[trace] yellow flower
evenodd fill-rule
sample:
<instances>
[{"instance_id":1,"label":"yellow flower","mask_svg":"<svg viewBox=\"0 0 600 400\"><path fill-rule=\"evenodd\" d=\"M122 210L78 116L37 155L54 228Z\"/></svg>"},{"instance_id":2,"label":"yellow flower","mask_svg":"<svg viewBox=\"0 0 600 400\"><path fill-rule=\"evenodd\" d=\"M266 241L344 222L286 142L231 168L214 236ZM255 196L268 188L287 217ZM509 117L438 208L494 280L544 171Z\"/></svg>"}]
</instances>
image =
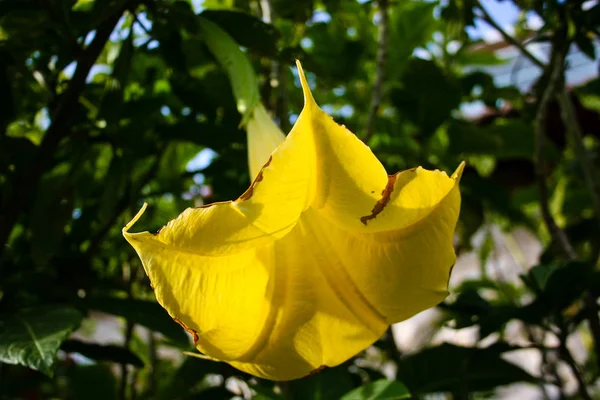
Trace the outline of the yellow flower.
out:
<instances>
[{"instance_id":1,"label":"yellow flower","mask_svg":"<svg viewBox=\"0 0 600 400\"><path fill-rule=\"evenodd\" d=\"M366 145L344 127L338 125L316 105L301 68L298 64L306 104L291 132L270 156L247 191L236 200L187 209L157 233L128 233L129 228L141 217L143 210L123 229L124 236L136 250L152 283L158 302L193 336L196 348L210 358L226 362L239 369L259 377L275 380L290 380L306 376L321 368L340 364L374 343L389 326L437 304L446 297L449 275L456 258L452 243L460 206L458 183L463 163L450 178L443 172L416 168L388 176L384 168Z\"/></svg>"}]
</instances>

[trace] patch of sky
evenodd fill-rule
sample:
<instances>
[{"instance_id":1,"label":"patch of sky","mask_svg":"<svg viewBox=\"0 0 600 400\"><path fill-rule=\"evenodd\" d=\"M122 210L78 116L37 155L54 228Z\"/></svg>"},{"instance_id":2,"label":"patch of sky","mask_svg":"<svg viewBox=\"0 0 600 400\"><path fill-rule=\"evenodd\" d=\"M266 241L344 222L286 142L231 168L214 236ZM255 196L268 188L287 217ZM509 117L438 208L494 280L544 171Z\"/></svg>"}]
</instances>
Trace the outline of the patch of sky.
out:
<instances>
[{"instance_id":1,"label":"patch of sky","mask_svg":"<svg viewBox=\"0 0 600 400\"><path fill-rule=\"evenodd\" d=\"M192 176L194 183L198 185L202 185L205 181L205 175L201 173L197 173Z\"/></svg>"},{"instance_id":2,"label":"patch of sky","mask_svg":"<svg viewBox=\"0 0 600 400\"><path fill-rule=\"evenodd\" d=\"M163 116L167 116L171 115L171 111L169 107L165 105L161 107L160 111Z\"/></svg>"},{"instance_id":3,"label":"patch of sky","mask_svg":"<svg viewBox=\"0 0 600 400\"><path fill-rule=\"evenodd\" d=\"M69 63L63 70L62 72L65 76L67 79L71 79L73 75L77 65L76 61L72 61L74 62Z\"/></svg>"},{"instance_id":4,"label":"patch of sky","mask_svg":"<svg viewBox=\"0 0 600 400\"><path fill-rule=\"evenodd\" d=\"M135 23L134 26L134 33L142 35L142 34L146 34L146 30L151 31L153 23L147 16L147 13L143 12L137 14L137 21L139 21L139 23ZM139 25L141 24L142 26Z\"/></svg>"},{"instance_id":5,"label":"patch of sky","mask_svg":"<svg viewBox=\"0 0 600 400\"><path fill-rule=\"evenodd\" d=\"M356 28L352 27L348 27L350 28L347 28L346 32L349 38L357 38L358 34Z\"/></svg>"},{"instance_id":6,"label":"patch of sky","mask_svg":"<svg viewBox=\"0 0 600 400\"><path fill-rule=\"evenodd\" d=\"M157 40L153 40L149 42L147 46L148 49L151 50L159 47L159 42Z\"/></svg>"},{"instance_id":7,"label":"patch of sky","mask_svg":"<svg viewBox=\"0 0 600 400\"><path fill-rule=\"evenodd\" d=\"M302 39L300 43L302 48L306 50L309 50L313 48L313 43L312 39L306 37Z\"/></svg>"},{"instance_id":8,"label":"patch of sky","mask_svg":"<svg viewBox=\"0 0 600 400\"><path fill-rule=\"evenodd\" d=\"M80 218L82 214L82 210L79 208L75 208L72 212L72 218L75 219L75 220Z\"/></svg>"},{"instance_id":9,"label":"patch of sky","mask_svg":"<svg viewBox=\"0 0 600 400\"><path fill-rule=\"evenodd\" d=\"M48 109L44 106L35 116L35 123L39 128L40 130L45 131L50 125L50 121Z\"/></svg>"},{"instance_id":10,"label":"patch of sky","mask_svg":"<svg viewBox=\"0 0 600 400\"><path fill-rule=\"evenodd\" d=\"M112 67L108 65L103 64L100 64L92 66L86 80L87 83L91 82L94 78L94 76L100 73L109 74L112 72Z\"/></svg>"},{"instance_id":11,"label":"patch of sky","mask_svg":"<svg viewBox=\"0 0 600 400\"><path fill-rule=\"evenodd\" d=\"M347 105L343 105L337 112L337 114L344 118L351 118L354 114L354 107L351 106L351 105L345 104Z\"/></svg>"},{"instance_id":12,"label":"patch of sky","mask_svg":"<svg viewBox=\"0 0 600 400\"><path fill-rule=\"evenodd\" d=\"M191 112L191 109L188 107L183 107L181 110L181 115L185 116L189 116Z\"/></svg>"},{"instance_id":13,"label":"patch of sky","mask_svg":"<svg viewBox=\"0 0 600 400\"><path fill-rule=\"evenodd\" d=\"M197 14L202 12L205 8L203 4L204 2L204 0L192 0L191 2L193 11Z\"/></svg>"},{"instance_id":14,"label":"patch of sky","mask_svg":"<svg viewBox=\"0 0 600 400\"><path fill-rule=\"evenodd\" d=\"M96 32L94 29L93 31L89 32L84 39L84 45L87 46L91 43L94 38L95 38Z\"/></svg>"},{"instance_id":15,"label":"patch of sky","mask_svg":"<svg viewBox=\"0 0 600 400\"><path fill-rule=\"evenodd\" d=\"M205 148L198 153L188 162L185 169L189 172L202 170L206 168L211 164L213 160L218 154L209 148Z\"/></svg>"},{"instance_id":16,"label":"patch of sky","mask_svg":"<svg viewBox=\"0 0 600 400\"><path fill-rule=\"evenodd\" d=\"M293 113L289 115L289 120L290 124L294 125L300 115Z\"/></svg>"},{"instance_id":17,"label":"patch of sky","mask_svg":"<svg viewBox=\"0 0 600 400\"><path fill-rule=\"evenodd\" d=\"M313 14L312 18L312 22L317 23L327 23L331 21L331 16L328 12L321 10L316 10Z\"/></svg>"},{"instance_id":18,"label":"patch of sky","mask_svg":"<svg viewBox=\"0 0 600 400\"><path fill-rule=\"evenodd\" d=\"M586 11L597 5L599 3L598 0L587 0L589 1L585 1L581 6L582 11Z\"/></svg>"},{"instance_id":19,"label":"patch of sky","mask_svg":"<svg viewBox=\"0 0 600 400\"><path fill-rule=\"evenodd\" d=\"M466 118L475 118L482 115L487 108L483 102L478 100L479 101L470 102L461 104L459 110L460 110L460 114Z\"/></svg>"},{"instance_id":20,"label":"patch of sky","mask_svg":"<svg viewBox=\"0 0 600 400\"><path fill-rule=\"evenodd\" d=\"M333 89L334 96L335 95L339 97L342 96L346 93L346 88L341 86L339 86Z\"/></svg>"},{"instance_id":21,"label":"patch of sky","mask_svg":"<svg viewBox=\"0 0 600 400\"><path fill-rule=\"evenodd\" d=\"M450 41L446 46L446 51L449 52L447 53L452 55L455 54L461 48L462 42L461 42L457 40L452 40L454 41Z\"/></svg>"},{"instance_id":22,"label":"patch of sky","mask_svg":"<svg viewBox=\"0 0 600 400\"><path fill-rule=\"evenodd\" d=\"M413 54L415 57L426 60L430 60L433 58L432 57L430 53L427 49L420 47L418 47L414 49Z\"/></svg>"}]
</instances>

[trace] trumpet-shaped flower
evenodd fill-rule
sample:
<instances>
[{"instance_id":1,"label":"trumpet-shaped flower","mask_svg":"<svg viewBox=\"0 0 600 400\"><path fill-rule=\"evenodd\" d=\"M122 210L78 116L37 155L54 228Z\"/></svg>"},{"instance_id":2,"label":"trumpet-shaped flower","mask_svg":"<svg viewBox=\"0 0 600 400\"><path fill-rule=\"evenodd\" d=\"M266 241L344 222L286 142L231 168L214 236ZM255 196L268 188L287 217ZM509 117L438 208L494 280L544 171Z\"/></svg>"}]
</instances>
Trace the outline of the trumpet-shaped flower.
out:
<instances>
[{"instance_id":1,"label":"trumpet-shaped flower","mask_svg":"<svg viewBox=\"0 0 600 400\"><path fill-rule=\"evenodd\" d=\"M323 367L338 365L373 344L389 326L437 304L446 297L449 274L456 260L452 242L460 206L458 182L463 165L449 178L444 172L416 168L389 175L367 146L344 127L337 124L316 105L301 68L298 64L305 101L304 108L290 133L272 153L248 189L236 200L187 209L157 233L129 233L130 226L140 217L143 210L123 229L125 237L138 253L160 304L192 335L197 349L212 359L220 360L256 376L276 380L289 380L306 376ZM259 156L265 137L264 133L250 139L251 154Z\"/></svg>"}]
</instances>

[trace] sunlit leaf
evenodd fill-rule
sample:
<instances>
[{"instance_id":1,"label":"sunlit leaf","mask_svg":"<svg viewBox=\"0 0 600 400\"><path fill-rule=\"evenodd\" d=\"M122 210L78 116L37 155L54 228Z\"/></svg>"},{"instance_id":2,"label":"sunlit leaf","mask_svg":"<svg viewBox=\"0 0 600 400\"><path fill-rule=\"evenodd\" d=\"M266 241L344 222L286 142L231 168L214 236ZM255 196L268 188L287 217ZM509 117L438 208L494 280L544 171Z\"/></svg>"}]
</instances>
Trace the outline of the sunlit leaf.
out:
<instances>
[{"instance_id":1,"label":"sunlit leaf","mask_svg":"<svg viewBox=\"0 0 600 400\"><path fill-rule=\"evenodd\" d=\"M25 310L16 314L8 315L0 315L0 361L9 364L20 364L40 371L47 375L52 375L52 367L56 353L62 343L79 324L81 320L81 314L75 309L57 306L51 306Z\"/></svg>"}]
</instances>

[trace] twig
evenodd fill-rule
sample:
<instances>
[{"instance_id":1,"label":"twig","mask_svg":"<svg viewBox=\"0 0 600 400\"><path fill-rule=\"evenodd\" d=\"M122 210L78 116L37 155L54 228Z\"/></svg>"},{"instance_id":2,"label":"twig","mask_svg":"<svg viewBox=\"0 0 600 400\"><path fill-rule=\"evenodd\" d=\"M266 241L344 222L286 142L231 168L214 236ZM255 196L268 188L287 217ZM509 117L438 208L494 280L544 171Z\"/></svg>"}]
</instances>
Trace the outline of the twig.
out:
<instances>
[{"instance_id":1,"label":"twig","mask_svg":"<svg viewBox=\"0 0 600 400\"><path fill-rule=\"evenodd\" d=\"M384 336L384 340L386 348L386 352L389 358L395 362L396 366L399 366L401 359L401 353L399 349L393 333L393 329L391 325L387 330Z\"/></svg>"},{"instance_id":2,"label":"twig","mask_svg":"<svg viewBox=\"0 0 600 400\"><path fill-rule=\"evenodd\" d=\"M576 362L572 356L567 346L567 333L564 328L564 324L561 320L559 322L561 333L559 336L560 348L559 353L563 359L567 364L571 370L572 373L576 379L578 384L578 390L580 395L582 399L589 400L593 400L587 389L586 384L581 371Z\"/></svg>"},{"instance_id":3,"label":"twig","mask_svg":"<svg viewBox=\"0 0 600 400\"><path fill-rule=\"evenodd\" d=\"M274 92L275 96L275 100L272 104L267 98L263 99L268 102L269 108L273 113L277 121L280 128L283 132L288 132L290 127L287 112L287 99L285 89L285 74L286 66L277 60L275 59L271 61L271 69L269 79L267 83L269 90L269 98ZM262 13L262 18L265 23L272 24L275 16L272 9L271 0L260 0L260 2Z\"/></svg>"},{"instance_id":4,"label":"twig","mask_svg":"<svg viewBox=\"0 0 600 400\"><path fill-rule=\"evenodd\" d=\"M38 183L46 169L51 162L61 140L70 133L70 121L75 114L74 110L85 87L86 80L91 68L95 64L111 34L127 6L127 4L96 29L96 34L92 42L77 58L77 66L73 76L66 90L59 100L51 115L52 123L48 128L41 143L36 157L31 166L21 177L20 182L15 182L15 192L3 207L0 216L0 255L3 251L9 236L18 220L23 209L28 206L35 191Z\"/></svg>"},{"instance_id":5,"label":"twig","mask_svg":"<svg viewBox=\"0 0 600 400\"><path fill-rule=\"evenodd\" d=\"M595 166L589 157L583 142L583 134L578 120L575 114L574 107L564 86L557 94L557 99L561 110L561 114L566 130L571 133L571 138L575 149L575 153L583 171L585 181L592 200L595 215L600 227L600 180ZM590 331L592 334L597 365L600 369L600 319L598 315L596 298L589 292L584 299L585 306L589 309L587 318L590 326ZM590 262L597 263L597 255Z\"/></svg>"},{"instance_id":6,"label":"twig","mask_svg":"<svg viewBox=\"0 0 600 400\"><path fill-rule=\"evenodd\" d=\"M504 39L507 42L511 44L517 48L532 62L539 67L543 69L545 68L545 64L531 53L527 50L525 46L505 31L491 16L483 6L482 4L478 2L477 5L482 14L480 17L483 20L498 31Z\"/></svg>"},{"instance_id":7,"label":"twig","mask_svg":"<svg viewBox=\"0 0 600 400\"><path fill-rule=\"evenodd\" d=\"M376 74L371 102L368 115L365 134L363 140L367 145L375 132L376 123L378 111L382 101L383 87L385 77L385 73L388 55L388 39L389 35L388 20L388 0L378 0L379 10L379 30L378 47L376 65Z\"/></svg>"},{"instance_id":8,"label":"twig","mask_svg":"<svg viewBox=\"0 0 600 400\"><path fill-rule=\"evenodd\" d=\"M138 269L134 267L127 261L123 266L123 277L127 287L127 298L132 299L133 297L133 284L137 277L137 273ZM125 362L120 365L120 384L117 399L122 400L126 399L129 376L128 366ZM128 319L126 322L126 327L124 337L124 348L129 350L130 343L134 332L135 324Z\"/></svg>"},{"instance_id":9,"label":"twig","mask_svg":"<svg viewBox=\"0 0 600 400\"><path fill-rule=\"evenodd\" d=\"M563 121L566 129L571 135L574 146L575 153L583 171L584 178L591 198L596 218L600 227L600 179L596 167L589 157L583 141L583 133L576 115L573 104L565 87L557 93L557 98L560 108ZM594 262L597 260L591 260Z\"/></svg>"},{"instance_id":10,"label":"twig","mask_svg":"<svg viewBox=\"0 0 600 400\"><path fill-rule=\"evenodd\" d=\"M539 101L536 117L536 122L534 158L540 205L543 220L554 242L559 245L567 257L571 260L575 260L578 256L565 233L556 223L551 213L548 200L549 196L546 184L546 169L543 154L547 124L548 105L550 101L554 96L560 81L563 75L564 53L553 48L550 64L548 67L549 79L546 87Z\"/></svg>"},{"instance_id":11,"label":"twig","mask_svg":"<svg viewBox=\"0 0 600 400\"><path fill-rule=\"evenodd\" d=\"M133 14L134 22L138 24L146 34L152 38L152 34L148 28L140 21L137 14L135 13L131 13Z\"/></svg>"}]
</instances>

